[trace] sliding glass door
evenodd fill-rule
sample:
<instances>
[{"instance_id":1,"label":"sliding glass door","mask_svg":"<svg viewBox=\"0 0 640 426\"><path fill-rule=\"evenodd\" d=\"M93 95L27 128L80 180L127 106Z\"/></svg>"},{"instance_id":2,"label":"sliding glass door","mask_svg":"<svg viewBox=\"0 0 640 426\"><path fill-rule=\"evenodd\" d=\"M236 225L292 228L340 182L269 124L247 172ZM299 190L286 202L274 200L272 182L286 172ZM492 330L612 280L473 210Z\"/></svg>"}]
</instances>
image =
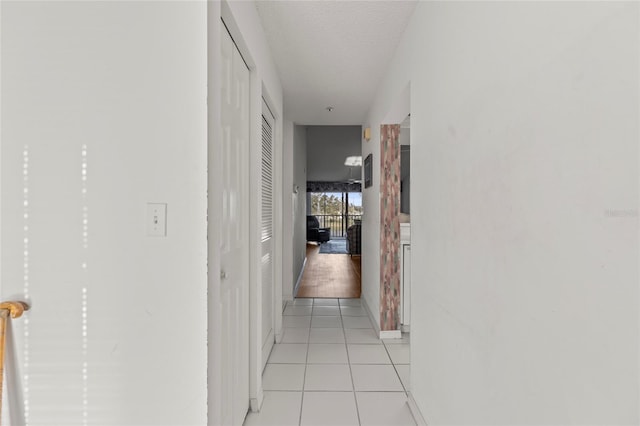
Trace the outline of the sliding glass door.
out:
<instances>
[{"instance_id":1,"label":"sliding glass door","mask_svg":"<svg viewBox=\"0 0 640 426\"><path fill-rule=\"evenodd\" d=\"M320 227L331 228L331 238L338 238L345 237L348 227L361 220L362 212L362 197L360 192L311 192L311 214L317 217L320 223Z\"/></svg>"}]
</instances>

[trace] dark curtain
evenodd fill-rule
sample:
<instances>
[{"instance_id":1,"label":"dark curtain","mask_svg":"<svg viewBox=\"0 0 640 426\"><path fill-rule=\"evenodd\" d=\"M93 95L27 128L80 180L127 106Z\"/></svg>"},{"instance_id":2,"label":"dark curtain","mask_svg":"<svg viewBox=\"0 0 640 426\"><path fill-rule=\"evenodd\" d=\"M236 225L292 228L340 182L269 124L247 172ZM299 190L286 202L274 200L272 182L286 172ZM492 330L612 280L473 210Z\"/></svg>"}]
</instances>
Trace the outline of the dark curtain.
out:
<instances>
[{"instance_id":1,"label":"dark curtain","mask_svg":"<svg viewBox=\"0 0 640 426\"><path fill-rule=\"evenodd\" d=\"M361 183L357 182L329 182L307 181L307 192L361 192Z\"/></svg>"}]
</instances>

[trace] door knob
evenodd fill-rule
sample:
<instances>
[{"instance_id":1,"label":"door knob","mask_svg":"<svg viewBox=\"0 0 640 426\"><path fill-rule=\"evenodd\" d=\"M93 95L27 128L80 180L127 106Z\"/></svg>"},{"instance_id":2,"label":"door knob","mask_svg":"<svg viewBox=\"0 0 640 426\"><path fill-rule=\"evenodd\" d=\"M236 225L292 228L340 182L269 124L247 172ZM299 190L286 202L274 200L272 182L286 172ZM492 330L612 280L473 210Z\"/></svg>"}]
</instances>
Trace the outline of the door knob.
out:
<instances>
[{"instance_id":1,"label":"door knob","mask_svg":"<svg viewBox=\"0 0 640 426\"><path fill-rule=\"evenodd\" d=\"M226 278L228 277L226 272L225 271L221 271L220 274L221 281L222 280L228 279Z\"/></svg>"}]
</instances>

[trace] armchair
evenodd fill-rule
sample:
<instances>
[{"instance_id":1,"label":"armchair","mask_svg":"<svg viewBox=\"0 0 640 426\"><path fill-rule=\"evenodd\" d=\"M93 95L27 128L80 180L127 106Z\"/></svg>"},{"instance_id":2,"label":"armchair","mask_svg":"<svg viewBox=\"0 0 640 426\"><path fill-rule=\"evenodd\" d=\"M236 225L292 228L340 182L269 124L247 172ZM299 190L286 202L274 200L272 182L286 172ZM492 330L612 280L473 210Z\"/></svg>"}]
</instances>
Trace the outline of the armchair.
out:
<instances>
[{"instance_id":1,"label":"armchair","mask_svg":"<svg viewBox=\"0 0 640 426\"><path fill-rule=\"evenodd\" d=\"M354 255L361 255L361 223L356 223L356 224L349 226L347 230L347 249L349 254L353 256Z\"/></svg>"},{"instance_id":2,"label":"armchair","mask_svg":"<svg viewBox=\"0 0 640 426\"><path fill-rule=\"evenodd\" d=\"M326 242L330 240L330 228L320 228L319 222L316 216L307 216L307 241L312 241L320 243Z\"/></svg>"}]
</instances>

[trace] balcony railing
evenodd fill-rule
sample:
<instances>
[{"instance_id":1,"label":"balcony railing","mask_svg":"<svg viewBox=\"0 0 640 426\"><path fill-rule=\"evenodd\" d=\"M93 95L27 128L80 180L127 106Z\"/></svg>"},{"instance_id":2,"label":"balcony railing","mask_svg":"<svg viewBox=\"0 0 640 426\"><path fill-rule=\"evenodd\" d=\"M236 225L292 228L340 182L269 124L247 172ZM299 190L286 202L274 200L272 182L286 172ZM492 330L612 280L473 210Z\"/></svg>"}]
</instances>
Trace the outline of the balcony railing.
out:
<instances>
[{"instance_id":1,"label":"balcony railing","mask_svg":"<svg viewBox=\"0 0 640 426\"><path fill-rule=\"evenodd\" d=\"M342 214L344 215L315 215L318 219L321 228L331 228L331 238L342 238L346 237L346 232L349 226L353 225L356 221L360 221L363 215Z\"/></svg>"}]
</instances>

